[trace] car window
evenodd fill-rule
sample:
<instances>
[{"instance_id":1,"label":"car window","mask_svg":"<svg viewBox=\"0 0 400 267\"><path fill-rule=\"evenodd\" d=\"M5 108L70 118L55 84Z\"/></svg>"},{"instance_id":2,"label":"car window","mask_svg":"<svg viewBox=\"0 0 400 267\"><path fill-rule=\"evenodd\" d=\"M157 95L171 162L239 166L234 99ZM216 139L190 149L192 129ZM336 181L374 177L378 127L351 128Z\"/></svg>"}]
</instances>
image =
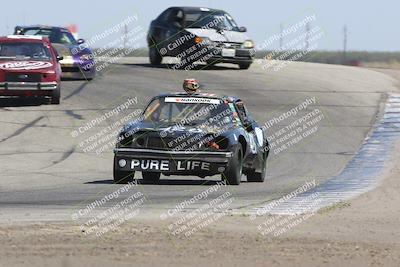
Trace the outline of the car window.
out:
<instances>
[{"instance_id":1,"label":"car window","mask_svg":"<svg viewBox=\"0 0 400 267\"><path fill-rule=\"evenodd\" d=\"M224 12L216 11L191 11L185 13L185 27L190 28L201 28L206 27L204 28L221 29L226 30L239 31L239 28L236 23L230 15Z\"/></svg>"},{"instance_id":2,"label":"car window","mask_svg":"<svg viewBox=\"0 0 400 267\"><path fill-rule=\"evenodd\" d=\"M48 37L51 43L67 44L69 45L76 44L76 40L70 32L64 31L57 29L52 29L34 28L30 28L28 29L24 29L21 34L28 35L37 35L41 36Z\"/></svg>"},{"instance_id":3,"label":"car window","mask_svg":"<svg viewBox=\"0 0 400 267\"><path fill-rule=\"evenodd\" d=\"M239 115L242 119L244 121L248 120L248 116L247 111L244 105L243 101L239 100L235 102L235 105L238 111Z\"/></svg>"},{"instance_id":4,"label":"car window","mask_svg":"<svg viewBox=\"0 0 400 267\"><path fill-rule=\"evenodd\" d=\"M183 17L184 15L182 11L183 10L175 9L170 13L168 20L169 23L174 24L177 26L183 26Z\"/></svg>"},{"instance_id":5,"label":"car window","mask_svg":"<svg viewBox=\"0 0 400 267\"><path fill-rule=\"evenodd\" d=\"M144 113L144 120L153 122L169 124L173 123L188 124L200 124L206 121L213 123L217 123L226 118L227 123L232 123L234 120L233 115L228 105L223 103L219 104L191 103L184 103L170 102L166 103L164 100L156 99L151 102Z\"/></svg>"},{"instance_id":6,"label":"car window","mask_svg":"<svg viewBox=\"0 0 400 267\"><path fill-rule=\"evenodd\" d=\"M50 49L41 43L17 42L13 43L0 43L0 58L12 58L24 60L28 59L31 60L45 60L47 61L51 59Z\"/></svg>"},{"instance_id":7,"label":"car window","mask_svg":"<svg viewBox=\"0 0 400 267\"><path fill-rule=\"evenodd\" d=\"M73 36L71 33L62 31L60 34L59 43L64 44L75 44L76 42L75 38ZM56 41L55 43L57 43Z\"/></svg>"},{"instance_id":8,"label":"car window","mask_svg":"<svg viewBox=\"0 0 400 267\"><path fill-rule=\"evenodd\" d=\"M157 20L162 21L168 21L169 18L173 9L168 9L166 10L159 16Z\"/></svg>"}]
</instances>

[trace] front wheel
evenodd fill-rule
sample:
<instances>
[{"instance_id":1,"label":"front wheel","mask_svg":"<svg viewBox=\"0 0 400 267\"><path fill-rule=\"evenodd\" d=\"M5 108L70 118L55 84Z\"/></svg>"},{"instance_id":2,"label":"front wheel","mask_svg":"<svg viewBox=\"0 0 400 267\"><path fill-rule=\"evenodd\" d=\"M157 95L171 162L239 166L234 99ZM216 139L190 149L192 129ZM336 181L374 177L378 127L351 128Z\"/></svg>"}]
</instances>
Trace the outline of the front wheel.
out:
<instances>
[{"instance_id":1,"label":"front wheel","mask_svg":"<svg viewBox=\"0 0 400 267\"><path fill-rule=\"evenodd\" d=\"M162 61L162 57L157 48L153 47L152 46L149 50L149 57L151 65L156 66L160 65Z\"/></svg>"},{"instance_id":2,"label":"front wheel","mask_svg":"<svg viewBox=\"0 0 400 267\"><path fill-rule=\"evenodd\" d=\"M60 104L60 98L61 92L60 92L61 90L59 85L57 88L52 91L51 102L51 104L55 104L56 105Z\"/></svg>"},{"instance_id":3,"label":"front wheel","mask_svg":"<svg viewBox=\"0 0 400 267\"><path fill-rule=\"evenodd\" d=\"M233 185L239 185L241 181L242 172L243 160L242 149L240 145L238 145L236 152L228 165L228 167L222 175L222 178L228 182L228 184Z\"/></svg>"}]
</instances>

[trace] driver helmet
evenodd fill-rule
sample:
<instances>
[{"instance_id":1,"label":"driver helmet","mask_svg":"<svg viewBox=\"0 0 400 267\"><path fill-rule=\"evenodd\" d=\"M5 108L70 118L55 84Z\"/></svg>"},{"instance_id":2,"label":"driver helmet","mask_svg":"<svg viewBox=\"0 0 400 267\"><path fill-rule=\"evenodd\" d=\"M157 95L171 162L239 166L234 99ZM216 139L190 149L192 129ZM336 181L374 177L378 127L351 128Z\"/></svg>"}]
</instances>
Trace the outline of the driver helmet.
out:
<instances>
[{"instance_id":1,"label":"driver helmet","mask_svg":"<svg viewBox=\"0 0 400 267\"><path fill-rule=\"evenodd\" d=\"M195 79L185 79L183 85L183 89L189 94L193 94L197 92L200 86L197 80Z\"/></svg>"}]
</instances>

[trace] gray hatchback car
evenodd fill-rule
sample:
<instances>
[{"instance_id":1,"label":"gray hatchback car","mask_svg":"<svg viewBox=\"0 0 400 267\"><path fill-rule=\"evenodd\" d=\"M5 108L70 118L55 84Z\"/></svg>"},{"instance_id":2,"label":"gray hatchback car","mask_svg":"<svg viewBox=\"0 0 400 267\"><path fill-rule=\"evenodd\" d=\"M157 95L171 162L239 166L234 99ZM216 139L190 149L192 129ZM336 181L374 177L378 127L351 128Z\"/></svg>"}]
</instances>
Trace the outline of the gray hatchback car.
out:
<instances>
[{"instance_id":1,"label":"gray hatchback car","mask_svg":"<svg viewBox=\"0 0 400 267\"><path fill-rule=\"evenodd\" d=\"M156 19L152 21L150 27L147 38L149 49L149 57L152 65L160 65L164 56L178 57L181 61L181 66L185 68L197 61L202 61L208 64L215 64L220 62L238 64L241 69L248 69L253 62L254 50L254 42L244 33L248 30L244 27L238 27L233 18L226 12L222 10L198 7L170 7L159 15Z\"/></svg>"}]
</instances>

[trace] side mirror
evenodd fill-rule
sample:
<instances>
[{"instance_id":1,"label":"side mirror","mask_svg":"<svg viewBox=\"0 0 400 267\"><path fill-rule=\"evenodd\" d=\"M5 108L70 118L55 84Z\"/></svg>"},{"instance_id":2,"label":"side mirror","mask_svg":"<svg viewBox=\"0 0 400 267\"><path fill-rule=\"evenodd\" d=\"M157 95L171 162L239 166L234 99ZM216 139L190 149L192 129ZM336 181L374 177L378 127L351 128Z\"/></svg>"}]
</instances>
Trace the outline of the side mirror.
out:
<instances>
[{"instance_id":1,"label":"side mirror","mask_svg":"<svg viewBox=\"0 0 400 267\"><path fill-rule=\"evenodd\" d=\"M239 32L247 32L247 28L245 27L240 27L239 30Z\"/></svg>"},{"instance_id":2,"label":"side mirror","mask_svg":"<svg viewBox=\"0 0 400 267\"><path fill-rule=\"evenodd\" d=\"M59 56L59 54L56 58L57 61L60 61L64 59L63 56Z\"/></svg>"},{"instance_id":3,"label":"side mirror","mask_svg":"<svg viewBox=\"0 0 400 267\"><path fill-rule=\"evenodd\" d=\"M78 44L82 44L86 42L85 41L84 39L79 39L77 40Z\"/></svg>"}]
</instances>

